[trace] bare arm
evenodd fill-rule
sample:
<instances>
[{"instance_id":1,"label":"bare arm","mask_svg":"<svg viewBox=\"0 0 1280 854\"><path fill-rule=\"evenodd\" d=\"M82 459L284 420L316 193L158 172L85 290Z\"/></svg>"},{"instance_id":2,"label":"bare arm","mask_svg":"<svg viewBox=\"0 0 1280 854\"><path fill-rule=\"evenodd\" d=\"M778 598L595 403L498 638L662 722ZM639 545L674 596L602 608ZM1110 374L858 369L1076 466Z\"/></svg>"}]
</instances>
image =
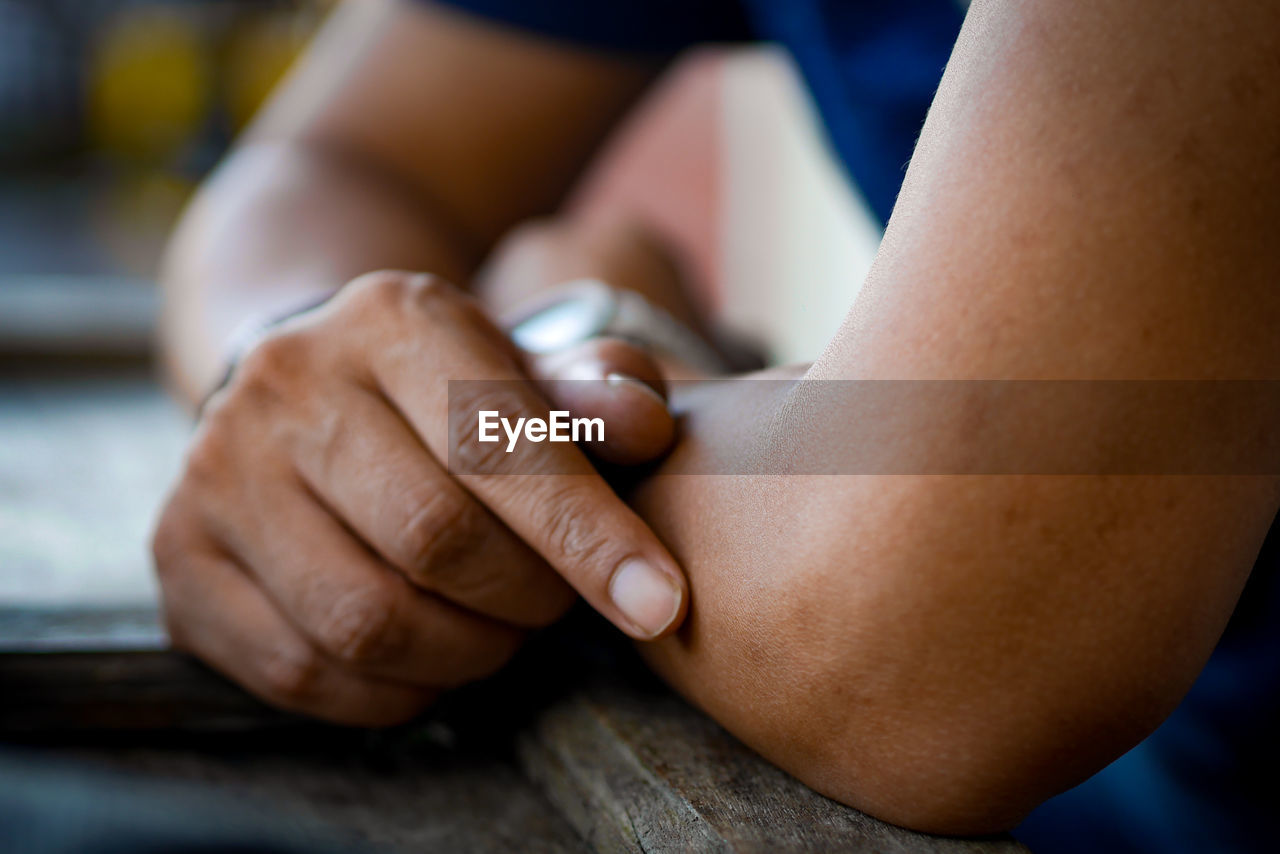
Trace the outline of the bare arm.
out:
<instances>
[{"instance_id":1,"label":"bare arm","mask_svg":"<svg viewBox=\"0 0 1280 854\"><path fill-rule=\"evenodd\" d=\"M660 673L744 740L819 790L893 822L946 833L1006 828L1047 797L1083 779L1145 736L1176 705L1203 665L1227 621L1280 499L1274 477L842 476L688 477L727 436L788 422L767 399L749 424L738 405L706 394L696 401L689 432L665 468L638 491L636 505L672 548L691 580L691 617L679 635L644 650ZM1280 256L1273 236L1280 206L1280 14L1267 3L976 1L923 133L877 262L842 331L806 375L811 379L1277 378L1280 374ZM931 434L949 447L982 450L987 435L960 421ZM1107 435L1116 413L1103 410L1061 427L1061 436ZM1259 421L1238 437L1242 450L1276 426ZM856 442L857 412L841 422Z\"/></svg>"},{"instance_id":2,"label":"bare arm","mask_svg":"<svg viewBox=\"0 0 1280 854\"><path fill-rule=\"evenodd\" d=\"M462 284L496 237L520 220L550 211L609 127L655 72L652 65L573 50L499 29L419 3L371 0L342 7L240 146L203 189L179 228L166 265L165 354L177 386L189 400L199 400L222 374L229 338L242 325L267 321L327 294L358 274L386 267L429 271Z\"/></svg>"},{"instance_id":3,"label":"bare arm","mask_svg":"<svg viewBox=\"0 0 1280 854\"><path fill-rule=\"evenodd\" d=\"M450 687L481 677L509 659L529 629L553 622L580 593L630 637L653 638L672 631L683 617L687 595L679 565L576 447L539 445L539 458L559 474L529 480L450 474L449 379L494 380L474 396L516 418L559 407L623 420L601 452L621 463L653 458L674 433L656 365L633 345L596 340L543 359L517 349L463 288L478 257L514 222L552 207L592 148L653 70L631 60L604 57L484 25L416 3L371 0L346 5L240 149L196 201L179 229L168 264L167 356L182 390L192 401L204 395L223 371L228 337L236 327L295 314L254 343L203 409L182 470L160 515L152 542L170 639L276 705L345 723L383 725L406 720ZM322 307L299 313L301 306L337 291ZM555 384L566 373L596 383Z\"/></svg>"}]
</instances>

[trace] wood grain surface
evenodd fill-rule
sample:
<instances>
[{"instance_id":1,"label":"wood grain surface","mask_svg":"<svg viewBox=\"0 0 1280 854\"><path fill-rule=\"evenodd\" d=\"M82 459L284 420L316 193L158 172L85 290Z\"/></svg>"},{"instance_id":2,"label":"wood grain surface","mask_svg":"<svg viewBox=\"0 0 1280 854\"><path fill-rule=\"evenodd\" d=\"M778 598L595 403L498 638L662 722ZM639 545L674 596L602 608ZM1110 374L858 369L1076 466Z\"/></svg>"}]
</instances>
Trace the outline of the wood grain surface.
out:
<instances>
[{"instance_id":1,"label":"wood grain surface","mask_svg":"<svg viewBox=\"0 0 1280 854\"><path fill-rule=\"evenodd\" d=\"M201 781L285 817L330 823L338 837L384 843L396 850L421 850L426 841L456 850L496 851L518 836L527 850L637 852L714 851L819 851L1008 854L1024 850L1010 839L954 840L923 835L888 825L819 795L751 752L718 725L658 684L597 619L583 614L536 640L497 678L457 692L417 723L388 732L363 732L322 726L270 709L188 657L166 650L105 648L117 634L107 629L99 652L69 650L62 644L33 644L0 654L0 732L54 754L77 756L147 776ZM46 617L44 626L67 625ZM94 644L85 630L79 641Z\"/></svg>"}]
</instances>

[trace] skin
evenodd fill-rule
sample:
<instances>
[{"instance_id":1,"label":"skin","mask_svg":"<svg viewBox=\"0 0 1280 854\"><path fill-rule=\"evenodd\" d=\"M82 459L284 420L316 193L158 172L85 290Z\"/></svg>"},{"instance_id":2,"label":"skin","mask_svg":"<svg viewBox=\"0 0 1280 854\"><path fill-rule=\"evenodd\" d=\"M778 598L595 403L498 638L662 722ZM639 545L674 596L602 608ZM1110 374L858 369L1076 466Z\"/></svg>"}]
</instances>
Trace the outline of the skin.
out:
<instances>
[{"instance_id":1,"label":"skin","mask_svg":"<svg viewBox=\"0 0 1280 854\"><path fill-rule=\"evenodd\" d=\"M820 448L826 430L857 431L859 412L813 413L801 386L746 401L719 386L680 399L684 430L667 463L629 498L688 575L690 610L678 634L642 647L657 672L747 743L818 790L886 820L930 831L968 833L1008 828L1042 800L1082 779L1143 738L1181 699L1217 642L1280 501L1280 482L1265 476L681 476L740 439L780 448ZM768 375L794 379L1274 379L1280 362L1280 256L1270 238L1280 207L1280 13L1263 3L976 1L940 89L873 271L840 333L815 364ZM640 64L545 46L431 11L378 8L369 21L340 24L318 50L355 58L330 71L319 60L289 85L249 145L213 181L178 237L170 270L172 360L178 377L196 386L215 374L219 317L243 317L382 265L432 270L465 282L477 259L508 226L549 211L592 146L652 72ZM286 607L298 576L264 580L313 539L303 533L270 537L275 553L215 572L216 552L182 540L157 551L174 628L199 652L268 697L280 698L234 664L294 644L312 644ZM324 689L290 704L338 719L367 720L370 706L352 698L351 663L322 651L306 674ZM1097 435L1099 459L1161 435L1126 435L1120 413L1101 408L1050 428L1046 441ZM160 526L203 534L237 502L272 485L260 462L223 481L223 504ZM285 420L246 399L225 441L243 451ZM994 440L970 419L939 424L920 441L979 454ZM206 570L210 577L260 579L221 604L185 586ZM356 596L364 587L331 570L309 575L310 585ZM1258 417L1232 438L1246 458L1274 426ZM388 336L388 314L340 324L322 313L314 322ZM471 650L471 637L425 615L410 622ZM443 332L430 311L396 351ZM536 526L496 510L516 538L537 537ZM218 491L187 476L177 490L208 501ZM411 205L371 176L389 174L419 201ZM498 341L466 365L493 365ZM317 380L304 371L288 373L300 388ZM338 398L319 397L309 404L327 412ZM463 313L451 291L441 311ZM376 346L353 364L377 364ZM258 518L281 517L273 500ZM302 364L286 350L276 366Z\"/></svg>"},{"instance_id":2,"label":"skin","mask_svg":"<svg viewBox=\"0 0 1280 854\"><path fill-rule=\"evenodd\" d=\"M481 459L478 474L449 475L448 380L497 380L503 387L477 403L512 417L544 415L553 406L614 424L600 455L619 464L650 460L670 446L674 426L663 402L661 368L645 353L620 341L594 341L570 351L535 358L514 348L475 300L442 276L466 283L481 253L515 222L555 204L580 161L649 73L627 62L557 50L414 6L359 2L342 11L304 66L187 213L174 239L166 268L165 351L175 386L193 402L204 396L223 372L235 333L336 291L338 296L274 329L243 354L228 380L204 405L185 468L158 521L153 546L171 639L277 705L345 723L385 726L416 715L443 689L488 674L512 655L527 630L554 621L579 593L627 634L642 640L673 631L688 607L684 577L665 547L572 445L537 445L551 476L500 478ZM586 272L616 279L631 262L613 231L593 229L579 241ZM392 263L438 275L391 270L345 279ZM634 580L638 565L648 567L649 583ZM514 109L527 98L540 109Z\"/></svg>"},{"instance_id":3,"label":"skin","mask_svg":"<svg viewBox=\"0 0 1280 854\"><path fill-rule=\"evenodd\" d=\"M177 391L192 402L202 399L223 374L233 330L269 320L329 294L354 277L379 269L427 270L466 289L479 263L502 236L523 221L551 213L588 157L657 70L655 65L562 48L493 28L457 14L416 3L364 0L341 6L303 61L187 210L171 244L163 276L168 297L162 348Z\"/></svg>"},{"instance_id":4,"label":"skin","mask_svg":"<svg viewBox=\"0 0 1280 854\"><path fill-rule=\"evenodd\" d=\"M1274 476L656 477L635 500L689 573L692 617L677 637L644 649L656 670L733 732L820 791L891 821L928 830L966 834L1009 827L1040 802L1094 772L1145 736L1174 708L1208 658L1236 602L1280 499ZM1280 366L1280 257L1272 234L1280 203L1280 13L1263 3L1175 4L980 0L974 4L930 115L874 268L840 333L804 376L808 379L1276 379ZM678 475L734 438L741 402L705 394L694 403L688 431L664 471ZM1099 435L1098 456L1164 438L1120 433L1121 413L1098 407L1055 427L1048 444ZM772 433L760 444L790 449L823 432L795 399L757 403ZM941 448L982 454L992 437L959 418L920 434ZM1245 418L1230 442L1248 460L1276 427L1262 410ZM858 412L841 412L837 425L857 424Z\"/></svg>"},{"instance_id":5,"label":"skin","mask_svg":"<svg viewBox=\"0 0 1280 854\"><path fill-rule=\"evenodd\" d=\"M614 494L575 445L538 445L550 473L534 478L504 477L484 459L456 478L445 467L458 439L450 434L450 376L489 381L474 407L543 418L551 404L614 420L619 409L632 414L630 433L616 430L614 451L621 460L650 459L671 443L672 427L660 392L636 379L582 391L580 380L545 400L528 377L554 381L563 367L638 373L661 388L657 367L631 347L601 340L541 361L522 356L471 301L446 282L427 276L382 271L354 281L320 309L298 316L253 349L205 407L182 474L158 523L154 546L171 637L277 704L347 723L386 724L415 715L439 690L489 674L514 653L525 629L549 624L573 603L573 586L622 629L641 639L662 633L679 617L670 604L658 623L639 621L615 604L615 572L639 559L663 570L673 589L682 579L661 543Z\"/></svg>"}]
</instances>

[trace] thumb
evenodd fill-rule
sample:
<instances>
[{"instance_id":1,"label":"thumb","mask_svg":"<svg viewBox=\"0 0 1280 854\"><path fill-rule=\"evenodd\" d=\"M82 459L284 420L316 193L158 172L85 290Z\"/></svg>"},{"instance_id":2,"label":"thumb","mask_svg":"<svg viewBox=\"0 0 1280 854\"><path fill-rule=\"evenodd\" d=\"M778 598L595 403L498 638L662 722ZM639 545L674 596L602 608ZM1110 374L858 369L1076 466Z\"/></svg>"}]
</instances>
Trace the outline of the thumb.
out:
<instances>
[{"instance_id":1,"label":"thumb","mask_svg":"<svg viewBox=\"0 0 1280 854\"><path fill-rule=\"evenodd\" d=\"M600 418L607 425L604 441L591 444L586 450L603 461L614 464L632 465L653 461L669 449L675 437L675 420L668 409L664 385L658 365L643 349L622 339L599 337L550 354L526 354L526 368L554 407L568 410L575 417Z\"/></svg>"}]
</instances>

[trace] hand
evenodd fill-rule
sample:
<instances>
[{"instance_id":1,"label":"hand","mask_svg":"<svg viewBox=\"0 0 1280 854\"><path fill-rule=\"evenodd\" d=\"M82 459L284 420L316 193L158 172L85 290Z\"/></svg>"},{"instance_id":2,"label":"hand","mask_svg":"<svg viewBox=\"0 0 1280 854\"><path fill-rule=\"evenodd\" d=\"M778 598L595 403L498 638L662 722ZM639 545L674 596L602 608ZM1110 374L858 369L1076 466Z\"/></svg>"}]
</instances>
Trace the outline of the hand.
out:
<instances>
[{"instance_id":1,"label":"hand","mask_svg":"<svg viewBox=\"0 0 1280 854\"><path fill-rule=\"evenodd\" d=\"M621 212L602 212L592 216L578 215L524 221L504 236L473 280L474 293L490 316L508 322L516 321L561 289L565 283L581 278L601 280L615 289L635 292L700 336L708 347L718 353L727 368L737 373L764 367L760 349L737 334L712 329L713 307L705 303L708 290L689 277L679 249L639 219ZM680 361L673 353L656 354L667 380L706 379L706 370Z\"/></svg>"},{"instance_id":2,"label":"hand","mask_svg":"<svg viewBox=\"0 0 1280 854\"><path fill-rule=\"evenodd\" d=\"M707 309L694 298L697 291L687 279L674 249L655 233L634 219L618 215L527 220L505 235L475 278L475 293L491 317L500 318L519 314L522 308L563 283L580 278L597 278L613 287L638 293L711 341L706 327Z\"/></svg>"},{"instance_id":3,"label":"hand","mask_svg":"<svg viewBox=\"0 0 1280 854\"><path fill-rule=\"evenodd\" d=\"M321 308L296 317L250 351L205 409L182 475L161 515L153 545L171 639L274 704L347 724L382 725L411 718L445 688L484 676L509 659L526 629L551 623L572 603L574 590L623 631L640 640L661 636L678 626L687 608L687 587L677 564L647 526L618 498L575 445L543 443L550 473L532 478L479 474L453 478L440 461L449 459L448 378L510 381L493 407L514 415L545 415L549 404L526 380L618 372L636 378L600 383L595 393L565 392L579 399L557 404L589 417L612 417L610 453L627 462L663 452L674 434L656 367L641 352L619 342L596 342L530 364L463 293L432 276L383 271L357 279Z\"/></svg>"}]
</instances>

